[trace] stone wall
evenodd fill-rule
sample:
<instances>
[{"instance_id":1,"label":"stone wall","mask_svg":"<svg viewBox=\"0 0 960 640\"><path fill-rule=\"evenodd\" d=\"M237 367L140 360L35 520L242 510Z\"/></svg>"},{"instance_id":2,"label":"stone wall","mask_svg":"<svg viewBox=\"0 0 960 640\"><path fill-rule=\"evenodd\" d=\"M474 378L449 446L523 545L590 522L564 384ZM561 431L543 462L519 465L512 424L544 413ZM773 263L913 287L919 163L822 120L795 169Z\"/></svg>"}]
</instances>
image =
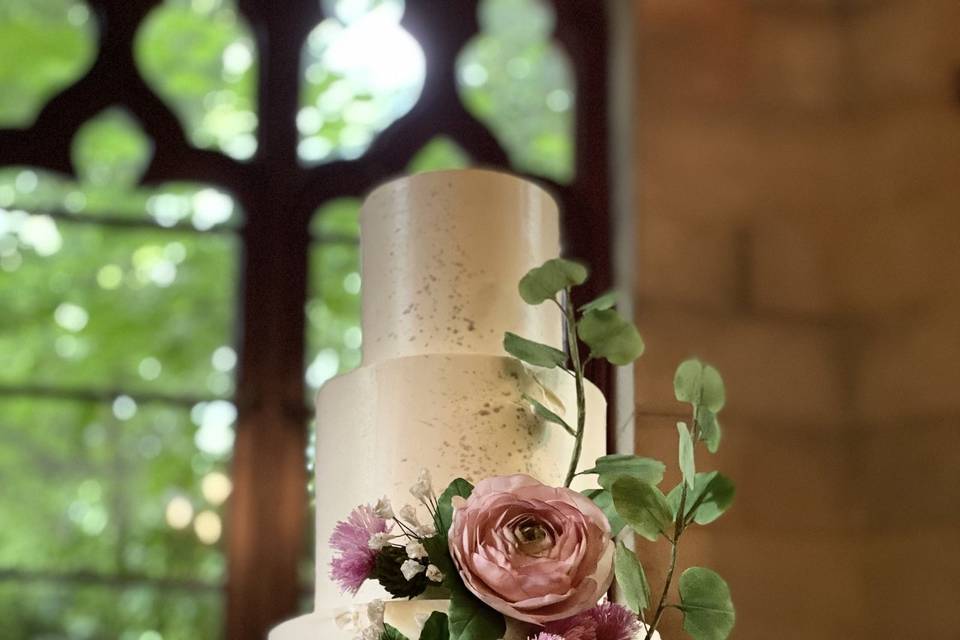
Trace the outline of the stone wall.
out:
<instances>
[{"instance_id":1,"label":"stone wall","mask_svg":"<svg viewBox=\"0 0 960 640\"><path fill-rule=\"evenodd\" d=\"M960 153L960 3L956 0L637 0L635 10L637 319L649 347L636 369L638 450L673 463L669 486L676 482L676 419L685 409L672 399L671 375L677 362L692 353L716 364L727 380L729 403L722 416L726 437L718 455L699 454L699 467L727 471L740 486L734 510L708 529L694 532L681 561L714 567L730 581L738 609L737 640L960 638ZM669 614L665 640L681 638L676 616ZM664 569L651 559L655 583Z\"/></svg>"}]
</instances>

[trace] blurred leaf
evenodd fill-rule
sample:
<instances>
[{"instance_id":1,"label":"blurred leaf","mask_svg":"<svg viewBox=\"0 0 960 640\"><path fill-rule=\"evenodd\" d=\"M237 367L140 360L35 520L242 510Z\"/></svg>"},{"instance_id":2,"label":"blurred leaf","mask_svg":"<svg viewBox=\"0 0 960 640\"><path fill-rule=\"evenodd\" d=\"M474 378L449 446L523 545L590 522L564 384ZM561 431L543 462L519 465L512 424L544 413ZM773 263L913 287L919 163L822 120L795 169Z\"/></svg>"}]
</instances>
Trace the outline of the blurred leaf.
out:
<instances>
[{"instance_id":1,"label":"blurred leaf","mask_svg":"<svg viewBox=\"0 0 960 640\"><path fill-rule=\"evenodd\" d=\"M449 640L450 635L449 630L449 622L447 614L435 611L429 615L429 617L424 625L418 640Z\"/></svg>"},{"instance_id":2,"label":"blurred leaf","mask_svg":"<svg viewBox=\"0 0 960 640\"><path fill-rule=\"evenodd\" d=\"M679 464L684 480L690 489L693 490L695 473L694 444L687 424L683 422L677 422L677 426L679 437Z\"/></svg>"},{"instance_id":3,"label":"blurred leaf","mask_svg":"<svg viewBox=\"0 0 960 640\"><path fill-rule=\"evenodd\" d=\"M445 136L437 136L431 140L413 156L408 166L408 173L418 173L432 171L466 168L472 164L470 156L456 142Z\"/></svg>"},{"instance_id":4,"label":"blurred leaf","mask_svg":"<svg viewBox=\"0 0 960 640\"><path fill-rule=\"evenodd\" d=\"M625 476L616 480L612 488L613 501L617 512L636 533L651 541L656 541L660 534L664 534L669 530L672 520L671 509L662 493L654 486L630 476Z\"/></svg>"},{"instance_id":5,"label":"blurred leaf","mask_svg":"<svg viewBox=\"0 0 960 640\"><path fill-rule=\"evenodd\" d=\"M722 379L718 371L713 367L705 364L697 359L690 359L681 363L677 368L674 379L674 387L677 400L690 403L696 406L702 405L714 413L720 412L725 403L725 391Z\"/></svg>"},{"instance_id":6,"label":"blurred leaf","mask_svg":"<svg viewBox=\"0 0 960 640\"><path fill-rule=\"evenodd\" d=\"M545 420L563 427L565 431L571 435L576 435L575 430L561 417L549 409L537 400L525 394L522 398L531 404L536 415Z\"/></svg>"},{"instance_id":7,"label":"blurred leaf","mask_svg":"<svg viewBox=\"0 0 960 640\"><path fill-rule=\"evenodd\" d=\"M684 629L695 640L725 640L730 634L735 623L735 611L731 600L729 587L719 575L709 569L694 567L685 571L680 577L679 586L681 601L680 607L684 615Z\"/></svg>"},{"instance_id":8,"label":"blurred leaf","mask_svg":"<svg viewBox=\"0 0 960 640\"><path fill-rule=\"evenodd\" d=\"M537 366L551 368L564 365L567 359L565 353L548 345L546 345L529 340L506 331L503 344L506 351L522 361Z\"/></svg>"},{"instance_id":9,"label":"blurred leaf","mask_svg":"<svg viewBox=\"0 0 960 640\"><path fill-rule=\"evenodd\" d=\"M634 324L621 316L615 309L593 310L586 313L578 324L578 334L591 350L591 356L607 359L610 363L620 366L630 364L642 355L644 348L644 343Z\"/></svg>"},{"instance_id":10,"label":"blurred leaf","mask_svg":"<svg viewBox=\"0 0 960 640\"><path fill-rule=\"evenodd\" d=\"M650 589L643 567L634 553L621 541L616 542L615 569L617 584L621 589L628 607L637 614L649 606L651 596Z\"/></svg>"},{"instance_id":11,"label":"blurred leaf","mask_svg":"<svg viewBox=\"0 0 960 640\"><path fill-rule=\"evenodd\" d=\"M618 295L618 291L609 291L590 302L580 307L579 310L584 313L595 310L604 310L612 308L617 304Z\"/></svg>"},{"instance_id":12,"label":"blurred leaf","mask_svg":"<svg viewBox=\"0 0 960 640\"><path fill-rule=\"evenodd\" d=\"M710 454L718 451L722 437L722 430L715 413L702 406L697 408L697 419L700 429L700 439L704 441Z\"/></svg>"},{"instance_id":13,"label":"blurred leaf","mask_svg":"<svg viewBox=\"0 0 960 640\"><path fill-rule=\"evenodd\" d=\"M693 521L701 525L709 524L719 518L732 504L735 494L735 487L730 479L716 471L696 473L693 490L689 491L685 505L685 520L690 520L691 513L695 513ZM672 489L666 498L674 516L679 508L680 497L683 484L681 483Z\"/></svg>"},{"instance_id":14,"label":"blurred leaf","mask_svg":"<svg viewBox=\"0 0 960 640\"><path fill-rule=\"evenodd\" d=\"M473 490L473 485L467 481L461 478L457 478L442 492L438 499L438 516L441 524L439 534L445 538L452 523L454 509L452 505L452 499L458 496L465 499L469 497Z\"/></svg>"},{"instance_id":15,"label":"blurred leaf","mask_svg":"<svg viewBox=\"0 0 960 640\"><path fill-rule=\"evenodd\" d=\"M503 615L487 606L477 598L460 583L458 587L452 589L448 614L449 618L451 640L498 640L503 637L506 628Z\"/></svg>"},{"instance_id":16,"label":"blurred leaf","mask_svg":"<svg viewBox=\"0 0 960 640\"><path fill-rule=\"evenodd\" d=\"M580 473L584 474L598 474L598 481L601 486L609 490L617 479L623 476L635 477L648 484L657 485L662 481L666 466L661 462L651 458L642 457L630 454L611 454L597 459L593 467Z\"/></svg>"},{"instance_id":17,"label":"blurred leaf","mask_svg":"<svg viewBox=\"0 0 960 640\"><path fill-rule=\"evenodd\" d=\"M384 630L381 632L379 640L409 640L407 637L395 628L388 624L384 624Z\"/></svg>"},{"instance_id":18,"label":"blurred leaf","mask_svg":"<svg viewBox=\"0 0 960 640\"><path fill-rule=\"evenodd\" d=\"M555 299L556 294L570 287L582 284L586 281L588 274L587 268L581 264L560 258L556 258L548 261L541 266L533 268L521 279L518 287L520 295L528 304L537 305L551 299Z\"/></svg>"},{"instance_id":19,"label":"blurred leaf","mask_svg":"<svg viewBox=\"0 0 960 640\"><path fill-rule=\"evenodd\" d=\"M607 519L611 527L611 532L613 536L617 536L626 525L625 521L621 518L614 507L612 495L610 491L605 489L591 489L583 492L583 494L592 500L603 512Z\"/></svg>"}]
</instances>

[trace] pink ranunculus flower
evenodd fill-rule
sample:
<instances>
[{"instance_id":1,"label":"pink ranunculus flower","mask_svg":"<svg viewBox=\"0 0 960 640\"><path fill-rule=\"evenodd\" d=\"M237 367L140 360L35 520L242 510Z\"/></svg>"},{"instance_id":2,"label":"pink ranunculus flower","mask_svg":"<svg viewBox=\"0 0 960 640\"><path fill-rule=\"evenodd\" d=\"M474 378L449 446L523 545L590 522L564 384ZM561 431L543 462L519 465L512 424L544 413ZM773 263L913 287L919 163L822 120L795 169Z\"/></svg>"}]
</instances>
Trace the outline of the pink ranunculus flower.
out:
<instances>
[{"instance_id":1,"label":"pink ranunculus flower","mask_svg":"<svg viewBox=\"0 0 960 640\"><path fill-rule=\"evenodd\" d=\"M479 482L468 499L455 499L455 512L449 535L450 552L467 588L489 606L509 617L539 625L573 616L594 606L608 589L613 579L614 546L608 521L600 509L589 499L570 489L549 487L525 474L489 478Z\"/></svg>"}]
</instances>

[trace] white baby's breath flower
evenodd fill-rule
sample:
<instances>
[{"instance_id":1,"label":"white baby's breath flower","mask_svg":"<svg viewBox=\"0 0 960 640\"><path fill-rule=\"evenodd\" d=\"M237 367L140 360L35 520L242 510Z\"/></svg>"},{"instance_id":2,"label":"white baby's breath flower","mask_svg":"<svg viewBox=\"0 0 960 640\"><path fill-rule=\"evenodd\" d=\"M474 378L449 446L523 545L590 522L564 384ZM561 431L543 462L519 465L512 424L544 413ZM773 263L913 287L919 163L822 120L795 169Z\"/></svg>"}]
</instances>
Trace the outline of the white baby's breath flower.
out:
<instances>
[{"instance_id":1,"label":"white baby's breath flower","mask_svg":"<svg viewBox=\"0 0 960 640\"><path fill-rule=\"evenodd\" d=\"M379 499L374 508L374 513L379 517L386 519L394 519L395 517L390 500L386 497Z\"/></svg>"},{"instance_id":2,"label":"white baby's breath flower","mask_svg":"<svg viewBox=\"0 0 960 640\"><path fill-rule=\"evenodd\" d=\"M419 526L419 521L417 516L415 507L411 505L407 504L400 509L399 514L400 519L414 527Z\"/></svg>"},{"instance_id":3,"label":"white baby's breath flower","mask_svg":"<svg viewBox=\"0 0 960 640\"><path fill-rule=\"evenodd\" d=\"M427 568L425 574L428 580L438 583L442 582L444 578L443 574L436 565L430 564Z\"/></svg>"},{"instance_id":4,"label":"white baby's breath flower","mask_svg":"<svg viewBox=\"0 0 960 640\"><path fill-rule=\"evenodd\" d=\"M388 533L385 532L381 533L376 533L371 536L368 541L368 546L370 549L379 551L388 544L393 537Z\"/></svg>"},{"instance_id":5,"label":"white baby's breath flower","mask_svg":"<svg viewBox=\"0 0 960 640\"><path fill-rule=\"evenodd\" d=\"M428 554L423 544L415 540L406 544L405 549L408 558L413 559L422 559L428 557Z\"/></svg>"},{"instance_id":6,"label":"white baby's breath flower","mask_svg":"<svg viewBox=\"0 0 960 640\"><path fill-rule=\"evenodd\" d=\"M420 573L425 571L424 565L417 561L407 559L401 566L401 572L406 580L410 581Z\"/></svg>"},{"instance_id":7,"label":"white baby's breath flower","mask_svg":"<svg viewBox=\"0 0 960 640\"><path fill-rule=\"evenodd\" d=\"M416 527L416 531L419 536L427 538L434 536L437 532L435 527L433 523L425 523Z\"/></svg>"},{"instance_id":8,"label":"white baby's breath flower","mask_svg":"<svg viewBox=\"0 0 960 640\"><path fill-rule=\"evenodd\" d=\"M430 504L430 499L434 497L431 478L429 471L424 468L420 472L416 483L411 487L410 492L413 496L425 504Z\"/></svg>"},{"instance_id":9,"label":"white baby's breath flower","mask_svg":"<svg viewBox=\"0 0 960 640\"><path fill-rule=\"evenodd\" d=\"M371 626L379 627L382 631L384 625L385 601L376 598L367 605L367 616Z\"/></svg>"}]
</instances>

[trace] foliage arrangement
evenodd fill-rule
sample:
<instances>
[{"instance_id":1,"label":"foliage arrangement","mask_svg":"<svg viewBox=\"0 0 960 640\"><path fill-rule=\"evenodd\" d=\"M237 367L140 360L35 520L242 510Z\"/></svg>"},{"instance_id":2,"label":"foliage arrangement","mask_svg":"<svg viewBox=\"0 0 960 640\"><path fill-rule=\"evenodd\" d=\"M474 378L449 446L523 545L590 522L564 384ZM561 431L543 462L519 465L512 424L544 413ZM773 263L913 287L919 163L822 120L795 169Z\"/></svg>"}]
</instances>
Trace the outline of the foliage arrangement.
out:
<instances>
[{"instance_id":1,"label":"foliage arrangement","mask_svg":"<svg viewBox=\"0 0 960 640\"><path fill-rule=\"evenodd\" d=\"M475 487L464 479L456 479L436 497L428 473L423 472L411 491L430 516L424 525L410 505L395 514L388 501L356 508L348 521L339 523L331 543L337 553L330 576L354 593L365 580L375 579L394 597L412 598L425 594L449 598L449 611L433 613L422 628L419 640L497 640L518 629L529 640L656 640L665 614L673 609L683 616L683 629L695 640L725 640L733 630L735 613L728 585L715 571L693 566L679 574L679 544L686 530L713 522L730 507L735 493L732 482L717 471L697 471L695 451L700 443L712 454L721 446L721 428L717 417L725 403L725 387L717 369L694 358L680 363L674 377L675 399L690 405L690 419L677 423L680 483L665 493L659 488L667 465L658 460L634 455L604 455L586 470L579 468L586 417L585 366L597 358L622 367L641 357L645 345L635 325L616 311L616 294L608 293L577 309L571 304L571 290L587 281L588 269L575 262L556 258L528 272L519 283L519 293L529 305L556 304L565 318L567 352L507 332L504 339L505 351L531 366L562 369L574 377L577 396L577 422L572 425L534 398L524 397L536 414L575 439L564 487L549 487L524 474L482 479ZM623 539L628 531L649 542L664 540L669 544L669 565L662 587L654 594L640 560ZM403 634L383 621L383 603L373 604L362 640L407 640ZM594 475L599 487L580 494L569 488L575 476ZM602 601L615 577L625 605ZM672 601L672 588L676 579L680 600ZM538 568L531 579L531 562Z\"/></svg>"}]
</instances>

